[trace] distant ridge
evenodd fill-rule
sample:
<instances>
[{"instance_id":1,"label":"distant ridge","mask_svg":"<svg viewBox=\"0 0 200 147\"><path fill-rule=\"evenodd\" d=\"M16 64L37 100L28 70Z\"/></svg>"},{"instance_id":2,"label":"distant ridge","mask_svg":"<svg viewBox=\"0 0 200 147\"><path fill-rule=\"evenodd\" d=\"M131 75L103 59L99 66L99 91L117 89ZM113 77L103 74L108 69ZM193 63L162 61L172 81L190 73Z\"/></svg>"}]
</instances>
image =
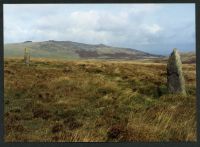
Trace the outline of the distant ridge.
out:
<instances>
[{"instance_id":1,"label":"distant ridge","mask_svg":"<svg viewBox=\"0 0 200 147\"><path fill-rule=\"evenodd\" d=\"M90 44L80 43L69 41L62 41L48 40L50 41L37 42L27 41L20 43L15 43L5 44L4 47L4 56L7 57L22 57L23 55L24 48L29 48L31 53L31 57L42 58L50 58L71 59L124 59L128 60L143 59L156 58L160 58L164 56L156 55L152 54L141 51L135 49L127 48L115 47L109 46L102 44L98 44L94 45Z\"/></svg>"}]
</instances>

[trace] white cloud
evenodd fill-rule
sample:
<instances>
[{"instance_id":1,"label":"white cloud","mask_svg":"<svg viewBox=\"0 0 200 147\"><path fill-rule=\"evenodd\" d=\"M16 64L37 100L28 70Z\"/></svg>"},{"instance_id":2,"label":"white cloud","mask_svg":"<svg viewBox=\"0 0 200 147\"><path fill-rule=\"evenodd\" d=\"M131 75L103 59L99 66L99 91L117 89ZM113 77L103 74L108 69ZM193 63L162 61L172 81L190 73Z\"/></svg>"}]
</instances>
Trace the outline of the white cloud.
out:
<instances>
[{"instance_id":1,"label":"white cloud","mask_svg":"<svg viewBox=\"0 0 200 147\"><path fill-rule=\"evenodd\" d=\"M162 8L162 6L157 4L146 4L140 5L142 4L137 4L133 6L130 10L130 12L137 14L141 14L142 12L142 14L146 13L150 13L155 12Z\"/></svg>"},{"instance_id":2,"label":"white cloud","mask_svg":"<svg viewBox=\"0 0 200 147\"><path fill-rule=\"evenodd\" d=\"M195 35L194 22L194 17L192 13L193 7L189 6L191 18L185 19L185 14L182 15L186 6L179 6L175 9L171 9L171 5L147 4L137 4L133 5L129 4L112 4L108 5L36 5L4 5L4 36L5 42L18 42L28 40L38 41L51 40L68 40L80 42L91 43L91 44L102 43L109 45L136 48L142 49L148 51L147 44L151 49L150 45L160 44L160 49L165 44L179 44L183 43L194 44ZM172 13L176 11L176 14Z\"/></svg>"},{"instance_id":3,"label":"white cloud","mask_svg":"<svg viewBox=\"0 0 200 147\"><path fill-rule=\"evenodd\" d=\"M144 27L144 29L150 33L155 34L162 30L160 26L156 24L148 25L146 24L142 27Z\"/></svg>"}]
</instances>

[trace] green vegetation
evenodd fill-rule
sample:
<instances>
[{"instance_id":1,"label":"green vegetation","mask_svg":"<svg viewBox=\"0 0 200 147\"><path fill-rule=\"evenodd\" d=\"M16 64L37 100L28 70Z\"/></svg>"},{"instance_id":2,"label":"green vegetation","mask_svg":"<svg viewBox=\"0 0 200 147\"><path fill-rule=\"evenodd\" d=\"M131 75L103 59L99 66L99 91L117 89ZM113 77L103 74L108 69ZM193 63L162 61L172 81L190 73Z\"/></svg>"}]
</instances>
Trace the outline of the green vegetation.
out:
<instances>
[{"instance_id":1,"label":"green vegetation","mask_svg":"<svg viewBox=\"0 0 200 147\"><path fill-rule=\"evenodd\" d=\"M31 42L17 43L5 44L4 47L4 56L7 57L21 57L23 54L23 49L25 48L29 48L30 50L31 57L38 58L59 59L105 59L109 58L110 59L133 59L155 57L155 58L162 57L156 55L150 54L140 51L133 49L121 48L108 46L101 44L96 45L79 43L75 42L67 41L45 41L41 42Z\"/></svg>"},{"instance_id":2,"label":"green vegetation","mask_svg":"<svg viewBox=\"0 0 200 147\"><path fill-rule=\"evenodd\" d=\"M6 58L4 64L4 76L5 128L5 141L47 141L74 142L81 141L85 142L114 141L140 141L144 142L153 141L196 141L196 83L196 79L195 64L183 64L183 70L186 82L187 96L175 95L171 95L167 93L166 80L166 64L156 63L150 63L131 61L99 61L95 60L75 61L59 61L32 59L29 67L25 66L22 59L10 59Z\"/></svg>"}]
</instances>

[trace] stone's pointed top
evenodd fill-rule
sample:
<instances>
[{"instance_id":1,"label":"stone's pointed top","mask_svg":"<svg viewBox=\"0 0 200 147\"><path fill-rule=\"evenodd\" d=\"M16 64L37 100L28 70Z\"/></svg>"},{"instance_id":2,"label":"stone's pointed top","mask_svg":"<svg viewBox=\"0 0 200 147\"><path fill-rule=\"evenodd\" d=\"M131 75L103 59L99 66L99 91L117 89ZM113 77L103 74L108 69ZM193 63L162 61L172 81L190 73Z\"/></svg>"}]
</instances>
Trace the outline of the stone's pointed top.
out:
<instances>
[{"instance_id":1,"label":"stone's pointed top","mask_svg":"<svg viewBox=\"0 0 200 147\"><path fill-rule=\"evenodd\" d=\"M178 50L179 49L175 48L174 47L173 52L177 52Z\"/></svg>"},{"instance_id":2,"label":"stone's pointed top","mask_svg":"<svg viewBox=\"0 0 200 147\"><path fill-rule=\"evenodd\" d=\"M178 49L176 48L174 48L172 54L174 54L178 53Z\"/></svg>"},{"instance_id":3,"label":"stone's pointed top","mask_svg":"<svg viewBox=\"0 0 200 147\"><path fill-rule=\"evenodd\" d=\"M177 48L174 48L170 56L175 56L176 59L178 57L179 59L180 54L179 56L179 52Z\"/></svg>"}]
</instances>

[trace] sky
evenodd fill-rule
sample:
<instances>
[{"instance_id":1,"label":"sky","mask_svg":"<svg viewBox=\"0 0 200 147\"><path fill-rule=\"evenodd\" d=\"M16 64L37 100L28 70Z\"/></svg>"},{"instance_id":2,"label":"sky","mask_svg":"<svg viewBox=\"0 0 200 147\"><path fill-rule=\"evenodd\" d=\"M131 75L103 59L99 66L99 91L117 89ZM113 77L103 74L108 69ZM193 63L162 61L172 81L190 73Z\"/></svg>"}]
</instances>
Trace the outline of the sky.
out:
<instances>
[{"instance_id":1,"label":"sky","mask_svg":"<svg viewBox=\"0 0 200 147\"><path fill-rule=\"evenodd\" d=\"M178 48L181 52L195 51L195 5L193 4L4 4L4 43L10 43L23 42L29 40L36 42L41 41L53 40L62 41L71 41L92 44L103 44L118 47L132 48L152 53L165 55L170 53L174 48Z\"/></svg>"}]
</instances>

